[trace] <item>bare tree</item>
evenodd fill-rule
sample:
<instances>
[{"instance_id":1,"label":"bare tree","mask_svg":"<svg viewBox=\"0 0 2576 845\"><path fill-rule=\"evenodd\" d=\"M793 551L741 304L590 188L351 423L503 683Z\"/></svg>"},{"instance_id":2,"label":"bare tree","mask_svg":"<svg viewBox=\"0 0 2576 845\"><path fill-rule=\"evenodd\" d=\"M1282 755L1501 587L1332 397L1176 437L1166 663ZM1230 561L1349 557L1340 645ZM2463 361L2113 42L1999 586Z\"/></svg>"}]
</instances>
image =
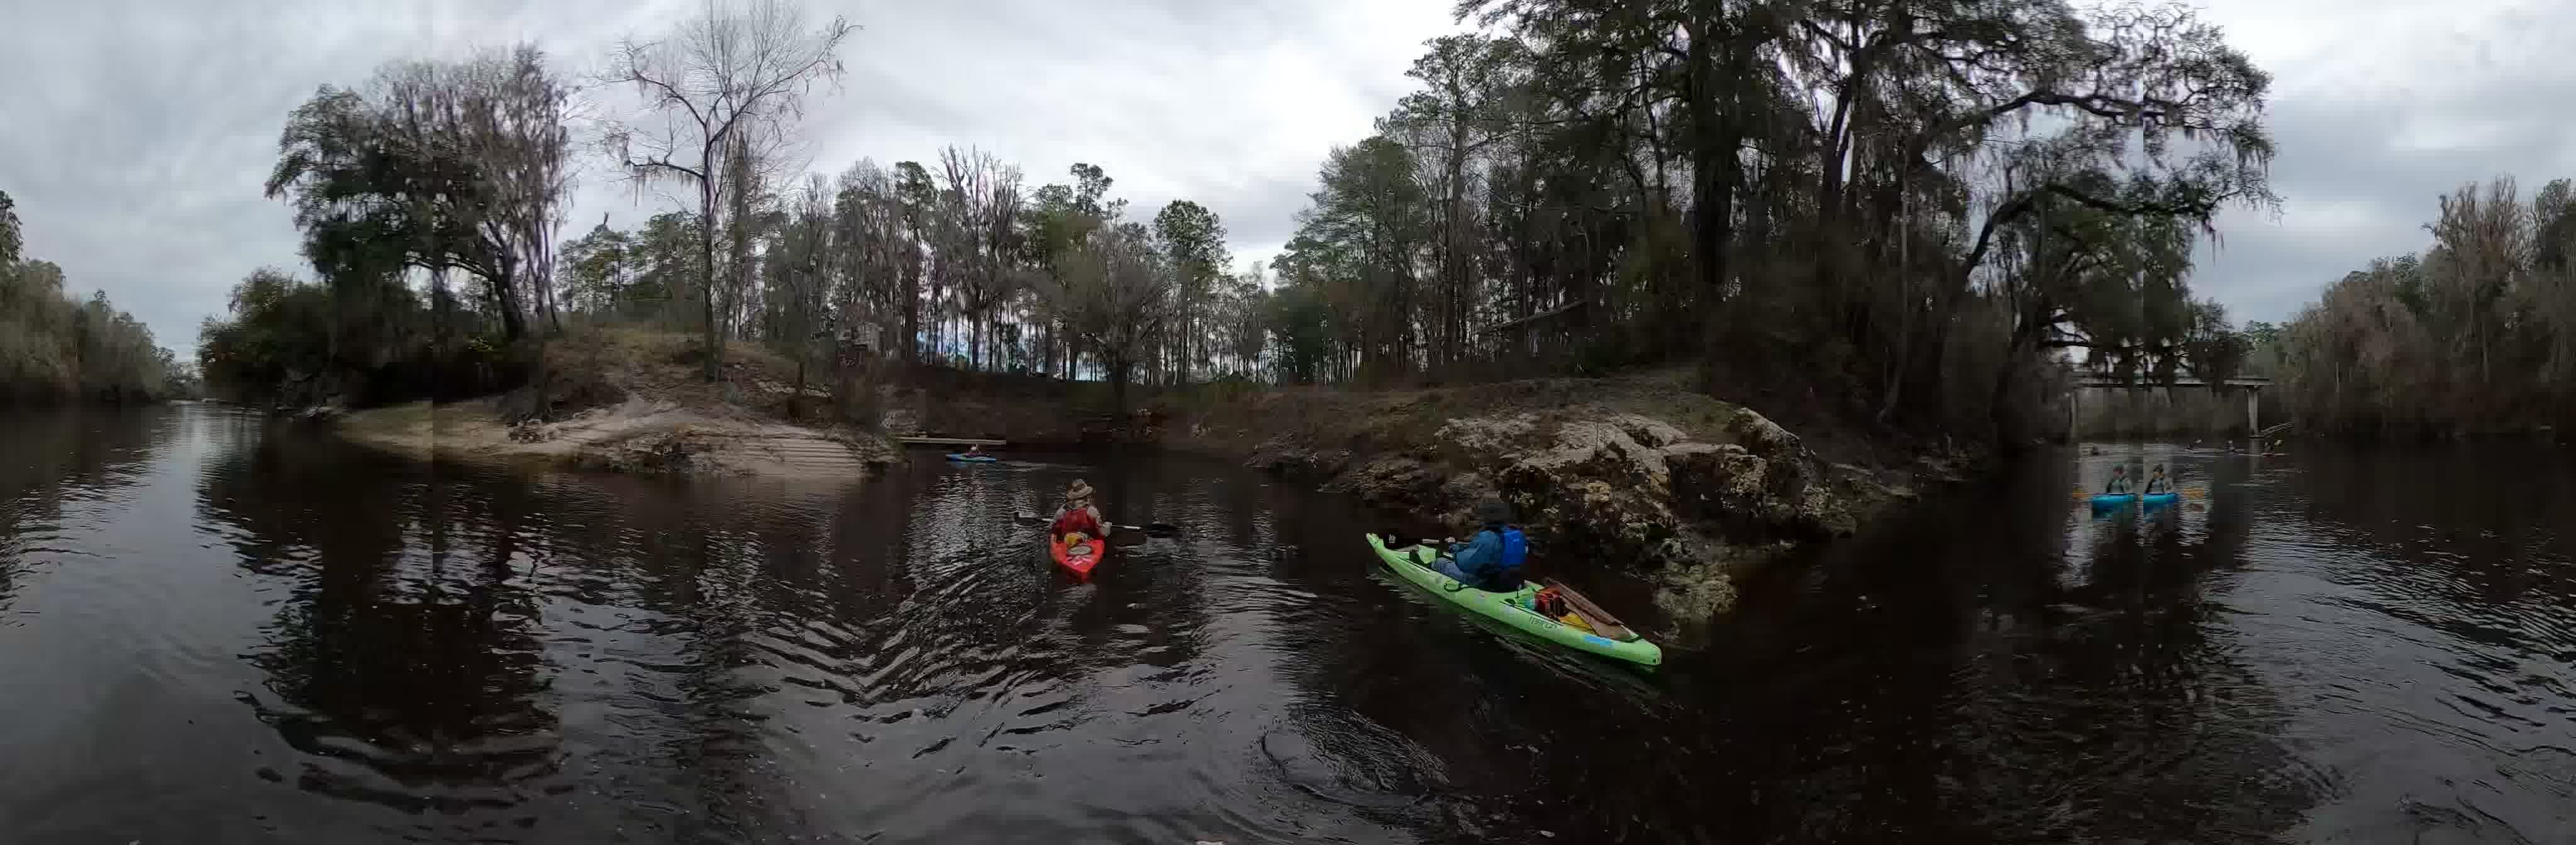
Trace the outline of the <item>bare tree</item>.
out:
<instances>
[{"instance_id":1,"label":"bare tree","mask_svg":"<svg viewBox=\"0 0 2576 845\"><path fill-rule=\"evenodd\" d=\"M663 41L626 40L616 51L607 81L634 86L665 125L659 132L618 125L606 133L606 141L629 175L642 182L672 181L696 187L702 225L699 231L700 291L706 352L705 379L719 379L721 351L715 285L716 219L730 191L741 190L726 159L736 151L771 152L787 144L790 125L801 116L805 97L818 82L835 79L844 71L837 54L842 41L857 27L839 16L819 28L808 29L800 8L787 0L747 0L740 7L709 0L703 11Z\"/></svg>"},{"instance_id":2,"label":"bare tree","mask_svg":"<svg viewBox=\"0 0 2576 845\"><path fill-rule=\"evenodd\" d=\"M985 366L987 343L1003 305L1015 295L1022 279L1017 266L1021 173L986 151L961 149L952 145L941 150L942 176L951 219L942 264L953 280L960 310L967 321L970 366Z\"/></svg>"}]
</instances>

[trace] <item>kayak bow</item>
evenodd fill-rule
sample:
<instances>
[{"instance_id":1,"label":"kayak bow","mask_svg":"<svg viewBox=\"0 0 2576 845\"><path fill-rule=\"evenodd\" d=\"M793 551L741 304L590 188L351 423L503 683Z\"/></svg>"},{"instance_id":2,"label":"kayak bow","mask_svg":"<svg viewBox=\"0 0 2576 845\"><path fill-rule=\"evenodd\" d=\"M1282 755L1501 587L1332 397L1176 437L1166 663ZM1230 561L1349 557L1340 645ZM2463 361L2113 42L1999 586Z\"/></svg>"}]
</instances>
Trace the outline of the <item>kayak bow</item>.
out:
<instances>
[{"instance_id":1,"label":"kayak bow","mask_svg":"<svg viewBox=\"0 0 2576 845\"><path fill-rule=\"evenodd\" d=\"M1380 535L1368 534L1365 540L1391 572L1449 602L1555 644L1580 651L1647 666L1660 665L1660 647L1631 633L1628 639L1611 639L1545 616L1533 609L1540 585L1525 580L1520 590L1506 593L1469 588L1422 564L1436 552L1421 546L1391 550Z\"/></svg>"}]
</instances>

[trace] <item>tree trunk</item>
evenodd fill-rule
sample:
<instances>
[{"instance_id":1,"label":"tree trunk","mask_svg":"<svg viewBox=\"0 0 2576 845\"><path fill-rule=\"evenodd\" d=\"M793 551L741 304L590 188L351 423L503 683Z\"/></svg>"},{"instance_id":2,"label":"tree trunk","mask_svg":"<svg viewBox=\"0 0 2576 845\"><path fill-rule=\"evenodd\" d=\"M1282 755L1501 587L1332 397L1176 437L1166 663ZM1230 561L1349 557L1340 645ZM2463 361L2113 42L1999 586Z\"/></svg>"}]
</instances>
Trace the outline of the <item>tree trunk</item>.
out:
<instances>
[{"instance_id":1,"label":"tree trunk","mask_svg":"<svg viewBox=\"0 0 2576 845\"><path fill-rule=\"evenodd\" d=\"M1876 423L1885 424L1898 406L1911 361L1912 330L1914 323L1915 302L1910 261L1910 214L1905 201L1903 176L1899 176L1899 236L1896 280L1899 292L1898 325L1892 351L1893 359L1881 404L1874 417Z\"/></svg>"},{"instance_id":2,"label":"tree trunk","mask_svg":"<svg viewBox=\"0 0 2576 845\"><path fill-rule=\"evenodd\" d=\"M1735 180L1740 165L1736 159L1742 136L1734 115L1725 114L1716 89L1722 84L1742 84L1721 82L1717 59L1709 51L1724 48L1730 55L1742 49L1731 34L1724 38L1695 38L1687 51L1691 68L1690 103L1698 141L1693 151L1693 176L1696 192L1692 224L1703 354L1701 379L1704 392L1717 390L1718 369L1727 341L1723 330L1722 295L1729 276L1728 248L1732 239Z\"/></svg>"},{"instance_id":3,"label":"tree trunk","mask_svg":"<svg viewBox=\"0 0 2576 845\"><path fill-rule=\"evenodd\" d=\"M714 384L720 377L720 344L717 333L715 284L716 280L713 263L715 249L713 224L716 203L714 182L709 179L701 179L700 255L702 322L702 337L704 345L703 379Z\"/></svg>"},{"instance_id":4,"label":"tree trunk","mask_svg":"<svg viewBox=\"0 0 2576 845\"><path fill-rule=\"evenodd\" d=\"M2014 430L2010 413L2010 395L2015 379L2020 375L2024 361L2034 355L2038 348L2039 331L2045 327L2040 319L2024 314L2018 317L1990 394L1989 421L1998 444L2009 448L2019 443L2022 433ZM2045 315L2054 310L2043 308L2038 313Z\"/></svg>"},{"instance_id":5,"label":"tree trunk","mask_svg":"<svg viewBox=\"0 0 2576 845\"><path fill-rule=\"evenodd\" d=\"M500 262L501 269L497 272L496 277L487 281L493 306L501 317L505 340L514 343L525 334L525 318L517 292L515 277L507 262Z\"/></svg>"},{"instance_id":6,"label":"tree trunk","mask_svg":"<svg viewBox=\"0 0 2576 845\"><path fill-rule=\"evenodd\" d=\"M806 384L807 366L806 356L800 352L796 359L796 370L793 388L787 406L787 416L791 419L801 418L801 402Z\"/></svg>"},{"instance_id":7,"label":"tree trunk","mask_svg":"<svg viewBox=\"0 0 2576 845\"><path fill-rule=\"evenodd\" d=\"M900 345L906 365L920 361L920 280L916 274L908 273L900 277L904 280L901 329L903 334ZM917 254L914 259L917 266Z\"/></svg>"},{"instance_id":8,"label":"tree trunk","mask_svg":"<svg viewBox=\"0 0 2576 845\"><path fill-rule=\"evenodd\" d=\"M2019 373L2022 354L2018 341L2008 347L2005 360L1999 368L1990 392L1989 403L1989 423L1999 444L2009 445L2015 441L2009 410L2010 391L2015 378Z\"/></svg>"},{"instance_id":9,"label":"tree trunk","mask_svg":"<svg viewBox=\"0 0 2576 845\"><path fill-rule=\"evenodd\" d=\"M1113 430L1123 431L1128 417L1126 396L1129 381L1134 364L1122 356L1105 360L1111 395Z\"/></svg>"}]
</instances>

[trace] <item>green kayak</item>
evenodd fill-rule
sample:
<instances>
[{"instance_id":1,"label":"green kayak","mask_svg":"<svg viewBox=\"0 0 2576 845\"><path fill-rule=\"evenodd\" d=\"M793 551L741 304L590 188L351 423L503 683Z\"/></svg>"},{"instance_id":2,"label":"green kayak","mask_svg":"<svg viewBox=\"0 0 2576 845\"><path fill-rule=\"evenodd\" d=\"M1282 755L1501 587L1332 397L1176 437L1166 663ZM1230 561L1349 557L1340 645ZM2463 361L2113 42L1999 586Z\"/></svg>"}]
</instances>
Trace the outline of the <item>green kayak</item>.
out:
<instances>
[{"instance_id":1,"label":"green kayak","mask_svg":"<svg viewBox=\"0 0 2576 845\"><path fill-rule=\"evenodd\" d=\"M1366 534L1367 543L1393 573L1447 601L1559 645L1589 653L1648 666L1660 665L1661 651L1657 645L1619 627L1615 619L1607 623L1625 636L1617 640L1545 616L1532 609L1540 585L1525 581L1519 591L1504 593L1469 588L1422 564L1436 553L1424 545L1391 550L1377 534ZM1589 602L1573 596L1580 606L1588 606Z\"/></svg>"}]
</instances>

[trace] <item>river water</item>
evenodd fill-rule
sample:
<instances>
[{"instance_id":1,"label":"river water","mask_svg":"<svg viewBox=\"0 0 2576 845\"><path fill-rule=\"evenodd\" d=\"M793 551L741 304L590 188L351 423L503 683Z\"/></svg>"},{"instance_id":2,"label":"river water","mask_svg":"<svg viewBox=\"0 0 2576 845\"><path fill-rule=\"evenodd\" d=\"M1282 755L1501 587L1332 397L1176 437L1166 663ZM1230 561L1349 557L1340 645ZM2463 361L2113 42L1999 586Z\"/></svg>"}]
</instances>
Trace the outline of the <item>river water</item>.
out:
<instances>
[{"instance_id":1,"label":"river water","mask_svg":"<svg viewBox=\"0 0 2576 845\"><path fill-rule=\"evenodd\" d=\"M1095 455L966 468L927 460L857 484L517 475L391 459L217 406L0 416L0 837L9 843L532 842L1228 842L2568 842L2576 830L2576 732L2567 685L2576 651L2568 462L2552 450L2458 447L2253 457L2110 445L1963 490L1747 584L1741 612L1698 627L1658 619L1643 585L1578 570L1570 578L1668 644L1668 666L1647 674L1544 651L1484 628L1370 571L1356 532L1381 524L1338 501L1207 462ZM1087 584L1056 572L1017 515L1075 476L1091 481L1117 521L1169 521L1181 531L1116 548ZM2097 516L2070 495L2130 457L2168 464L2193 497L2176 509ZM1572 551L1540 549L1539 569L1573 566Z\"/></svg>"}]
</instances>

